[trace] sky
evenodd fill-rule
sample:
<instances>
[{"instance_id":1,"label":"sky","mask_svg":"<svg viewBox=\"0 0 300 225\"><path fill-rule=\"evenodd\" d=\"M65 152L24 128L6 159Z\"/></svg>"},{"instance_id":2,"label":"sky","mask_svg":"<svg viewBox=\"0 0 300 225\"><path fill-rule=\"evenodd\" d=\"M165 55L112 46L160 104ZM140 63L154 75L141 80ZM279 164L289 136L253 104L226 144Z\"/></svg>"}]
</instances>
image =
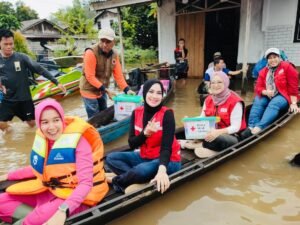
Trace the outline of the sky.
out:
<instances>
[{"instance_id":1,"label":"sky","mask_svg":"<svg viewBox=\"0 0 300 225\"><path fill-rule=\"evenodd\" d=\"M50 14L55 12L59 9L67 7L72 5L72 1L74 0L22 0L25 4L26 5L33 9L39 14L39 18L43 19L44 18L49 18ZM17 0L10 0L8 1L15 5L15 2L17 2ZM0 0L0 1L4 1L2 0Z\"/></svg>"}]
</instances>

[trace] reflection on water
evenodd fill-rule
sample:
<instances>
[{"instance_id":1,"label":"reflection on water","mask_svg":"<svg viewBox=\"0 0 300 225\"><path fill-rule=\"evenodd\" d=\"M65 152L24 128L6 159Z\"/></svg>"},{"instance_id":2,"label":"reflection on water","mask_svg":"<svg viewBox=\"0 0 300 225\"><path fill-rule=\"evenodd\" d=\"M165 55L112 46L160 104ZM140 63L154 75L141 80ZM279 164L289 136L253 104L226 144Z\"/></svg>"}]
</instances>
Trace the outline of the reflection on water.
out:
<instances>
[{"instance_id":1,"label":"reflection on water","mask_svg":"<svg viewBox=\"0 0 300 225\"><path fill-rule=\"evenodd\" d=\"M298 128L300 124L300 118L298 116L285 126L235 158L218 167L212 171L198 178L192 180L163 195L159 198L120 218L112 222L113 225L123 224L138 225L142 224L147 225L180 225L184 224L195 225L203 224L208 225L267 225L271 224L280 225L300 225L300 169L292 167L287 163L299 150L299 141L300 132ZM0 174L11 168L26 164L26 160L34 137L34 129L30 129L24 124L15 119L13 123L13 131L4 137L4 142L0 141ZM175 98L170 101L168 105L175 110L176 126L182 126L181 119L185 116L197 116L200 112L199 102L195 90L200 80L189 80L185 89L177 89ZM62 101L67 115L75 115L87 118L80 97L76 95ZM128 143L126 136L106 146L107 152L111 148ZM244 98L251 103L252 93L248 93Z\"/></svg>"}]
</instances>

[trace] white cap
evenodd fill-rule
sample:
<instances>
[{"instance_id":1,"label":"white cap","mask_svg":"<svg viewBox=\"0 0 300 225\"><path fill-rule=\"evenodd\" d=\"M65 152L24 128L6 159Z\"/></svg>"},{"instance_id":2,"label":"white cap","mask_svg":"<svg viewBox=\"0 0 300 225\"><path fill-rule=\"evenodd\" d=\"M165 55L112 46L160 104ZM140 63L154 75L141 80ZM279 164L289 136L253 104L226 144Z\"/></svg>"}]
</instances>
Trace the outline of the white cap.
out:
<instances>
[{"instance_id":1,"label":"white cap","mask_svg":"<svg viewBox=\"0 0 300 225\"><path fill-rule=\"evenodd\" d=\"M280 50L277 48L268 48L270 49L266 50L265 54L265 58L269 58L268 57L271 53L275 54L279 56L280 54Z\"/></svg>"},{"instance_id":2,"label":"white cap","mask_svg":"<svg viewBox=\"0 0 300 225\"><path fill-rule=\"evenodd\" d=\"M113 29L109 28L104 28L100 30L98 34L98 38L101 39L106 39L112 41L115 39L115 33Z\"/></svg>"}]
</instances>

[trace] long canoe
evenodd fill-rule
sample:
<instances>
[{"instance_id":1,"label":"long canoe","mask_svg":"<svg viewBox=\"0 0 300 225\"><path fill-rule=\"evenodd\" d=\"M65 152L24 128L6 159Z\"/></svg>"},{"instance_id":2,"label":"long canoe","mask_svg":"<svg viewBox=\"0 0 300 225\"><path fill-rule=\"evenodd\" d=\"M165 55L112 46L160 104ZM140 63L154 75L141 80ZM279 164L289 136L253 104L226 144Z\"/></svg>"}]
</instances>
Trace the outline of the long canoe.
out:
<instances>
[{"instance_id":1,"label":"long canoe","mask_svg":"<svg viewBox=\"0 0 300 225\"><path fill-rule=\"evenodd\" d=\"M170 176L171 185L168 191L173 189L191 179L198 177L208 171L209 171L241 153L245 151L259 141L273 132L279 129L292 119L296 115L286 112L281 115L277 120L259 133L251 136L211 157L204 159L197 158L192 150L182 149L181 153L182 157L182 169ZM156 188L154 184L148 184L140 189L128 194L115 193L112 188L100 204L85 211L71 217L66 222L66 224L83 225L93 225L104 224L113 220L139 207L153 199L159 197L161 194L157 192ZM179 139L185 139L184 129L180 128L176 130L176 137ZM13 182L9 181L0 182L0 192ZM108 152L119 151L130 151L129 146L123 146L110 151Z\"/></svg>"},{"instance_id":2,"label":"long canoe","mask_svg":"<svg viewBox=\"0 0 300 225\"><path fill-rule=\"evenodd\" d=\"M108 143L122 136L128 132L129 131L130 123L130 116L123 119L119 121L115 121L114 118L114 106L111 106L107 108L107 109L100 112L93 117L87 121L95 127L96 127L101 136L102 139L104 143ZM170 86L166 95L163 100L163 104L166 104L172 96L174 92L174 86L172 82L170 82Z\"/></svg>"},{"instance_id":3,"label":"long canoe","mask_svg":"<svg viewBox=\"0 0 300 225\"><path fill-rule=\"evenodd\" d=\"M182 169L170 176L171 183L170 190L178 186L191 179L199 176L243 152L247 150L251 146L258 142L265 137L284 126L288 122L296 115L286 112L281 115L278 119L261 132L255 135L253 135L234 145L220 152L216 155L205 159L201 159L196 156L192 150L182 149ZM161 194L157 192L154 184L147 184L144 188L128 194L123 194L115 193L112 189L100 204L86 211L69 218L66 224L83 225L93 225L106 223L111 221L128 212L133 210L138 207L161 195ZM184 128L179 128L176 132L176 137L179 139L185 139ZM110 151L129 151L129 146L124 146Z\"/></svg>"}]
</instances>

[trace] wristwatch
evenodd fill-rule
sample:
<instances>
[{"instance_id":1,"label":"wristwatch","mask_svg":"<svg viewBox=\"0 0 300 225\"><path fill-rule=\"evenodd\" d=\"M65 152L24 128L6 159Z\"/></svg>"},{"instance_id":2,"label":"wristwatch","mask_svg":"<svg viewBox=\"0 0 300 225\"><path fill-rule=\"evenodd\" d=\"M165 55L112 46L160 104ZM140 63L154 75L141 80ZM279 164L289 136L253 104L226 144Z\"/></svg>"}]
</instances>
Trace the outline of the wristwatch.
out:
<instances>
[{"instance_id":1,"label":"wristwatch","mask_svg":"<svg viewBox=\"0 0 300 225\"><path fill-rule=\"evenodd\" d=\"M66 213L67 218L69 215L69 206L65 203L64 203L60 205L58 209L62 212Z\"/></svg>"}]
</instances>

